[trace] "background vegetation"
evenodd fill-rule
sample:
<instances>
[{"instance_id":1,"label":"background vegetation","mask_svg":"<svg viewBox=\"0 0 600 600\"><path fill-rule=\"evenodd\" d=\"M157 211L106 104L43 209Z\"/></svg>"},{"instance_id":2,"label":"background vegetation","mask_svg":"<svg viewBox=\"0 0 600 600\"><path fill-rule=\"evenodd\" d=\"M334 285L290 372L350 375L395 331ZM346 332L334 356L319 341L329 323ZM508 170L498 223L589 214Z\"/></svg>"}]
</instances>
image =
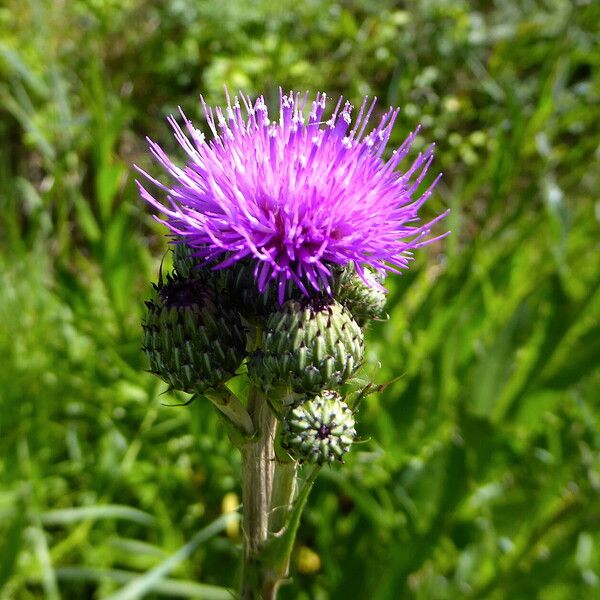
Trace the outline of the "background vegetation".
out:
<instances>
[{"instance_id":1,"label":"background vegetation","mask_svg":"<svg viewBox=\"0 0 600 600\"><path fill-rule=\"evenodd\" d=\"M357 104L366 93L403 108L393 141L398 143L418 121L424 126L421 142L436 140L443 180L424 217L452 208L447 224L453 233L443 244L420 251L410 273L390 283L390 320L370 329L368 372L380 382L401 378L361 406L360 443L346 465L323 472L311 497L293 560L294 583L282 590L283 598L453 599L466 598L569 600L600 597L600 238L599 234L600 4L583 0L507 1L424 0L419 2L302 0L293 3L232 0L4 0L0 14L0 599L105 599L130 584L117 598L227 598L239 555L239 532L231 526L195 535L239 502L238 461L208 405L198 402L188 408L167 407L186 398L161 395L165 387L148 373L140 347L142 304L166 247L162 232L134 191L132 162L156 171L145 152L145 134L175 150L165 116L179 105L200 122L198 94L222 103L222 85L275 99L278 86L342 93Z\"/></svg>"}]
</instances>

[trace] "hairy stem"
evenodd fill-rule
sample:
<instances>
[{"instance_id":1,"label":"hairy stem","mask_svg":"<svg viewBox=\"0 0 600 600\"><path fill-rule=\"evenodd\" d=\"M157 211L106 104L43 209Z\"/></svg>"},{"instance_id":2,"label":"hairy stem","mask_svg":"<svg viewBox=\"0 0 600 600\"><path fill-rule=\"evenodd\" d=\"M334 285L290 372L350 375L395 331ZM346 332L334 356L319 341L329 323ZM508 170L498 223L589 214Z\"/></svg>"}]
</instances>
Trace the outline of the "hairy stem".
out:
<instances>
[{"instance_id":1,"label":"hairy stem","mask_svg":"<svg viewBox=\"0 0 600 600\"><path fill-rule=\"evenodd\" d=\"M244 547L244 558L242 575L241 600L252 600L260 598L274 598L274 595L265 595L264 583L261 571L260 554L269 537L269 516L272 504L273 481L275 462L274 441L276 426L276 418L264 396L256 389L252 389L249 396L248 410L255 432L254 437L245 444L242 453L242 479Z\"/></svg>"}]
</instances>

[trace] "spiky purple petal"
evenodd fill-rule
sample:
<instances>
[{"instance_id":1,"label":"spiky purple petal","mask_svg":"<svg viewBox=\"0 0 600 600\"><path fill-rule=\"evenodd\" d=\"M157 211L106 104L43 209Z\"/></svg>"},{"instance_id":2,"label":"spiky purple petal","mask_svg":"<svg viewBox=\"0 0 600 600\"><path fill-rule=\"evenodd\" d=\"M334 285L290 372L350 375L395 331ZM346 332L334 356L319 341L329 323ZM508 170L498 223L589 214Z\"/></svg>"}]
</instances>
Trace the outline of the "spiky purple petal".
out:
<instances>
[{"instance_id":1,"label":"spiky purple petal","mask_svg":"<svg viewBox=\"0 0 600 600\"><path fill-rule=\"evenodd\" d=\"M439 175L422 195L413 198L433 160L433 145L418 155L405 172L396 170L408 153L417 134L413 131L387 162L381 158L389 139L399 109L389 109L370 133L364 134L376 101L365 98L351 130L351 105L340 98L331 117L324 122L326 95L318 92L306 119L305 108L308 97L290 92L288 96L281 92L279 121L270 121L264 99L260 96L253 104L250 97L241 94L245 117L237 96L231 101L228 94L226 109L208 107L202 98L203 109L214 139L206 141L204 136L180 110L184 129L172 115L169 120L178 142L189 156L184 168L177 167L156 142L148 140L151 152L173 180L169 188L138 168L148 180L166 194L166 203L156 200L138 180L141 196L165 215L163 222L172 233L195 249L199 257L214 268L225 268L249 256L254 262L258 289L262 292L270 282L275 281L282 295L286 282L292 279L306 295L311 287L317 290L328 289L331 272L327 264L345 265L353 260L360 276L364 266L396 272L407 267L413 250L438 238L429 238L431 226L446 214L424 225L417 225L419 209L432 193Z\"/></svg>"}]
</instances>

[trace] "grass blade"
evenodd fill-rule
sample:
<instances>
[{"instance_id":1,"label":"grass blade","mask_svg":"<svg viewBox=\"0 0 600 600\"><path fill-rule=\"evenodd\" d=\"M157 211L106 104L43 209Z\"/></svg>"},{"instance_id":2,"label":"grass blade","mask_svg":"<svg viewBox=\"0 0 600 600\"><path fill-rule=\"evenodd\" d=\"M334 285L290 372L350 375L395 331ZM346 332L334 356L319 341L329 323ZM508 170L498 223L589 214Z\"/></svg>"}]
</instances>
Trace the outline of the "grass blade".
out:
<instances>
[{"instance_id":1,"label":"grass blade","mask_svg":"<svg viewBox=\"0 0 600 600\"><path fill-rule=\"evenodd\" d=\"M96 506L91 506L52 510L46 512L41 515L41 520L44 525L64 525L88 519L111 519L128 520L143 525L151 526L156 522L153 516L138 509L123 505L98 505Z\"/></svg>"},{"instance_id":2,"label":"grass blade","mask_svg":"<svg viewBox=\"0 0 600 600\"><path fill-rule=\"evenodd\" d=\"M120 590L108 597L107 600L136 600L151 592L155 592L159 583L164 579L167 574L179 564L191 556L198 546L225 529L229 522L239 519L238 513L227 513L218 518L209 525L194 535L191 540L172 555L153 569L135 579L126 585Z\"/></svg>"},{"instance_id":3,"label":"grass blade","mask_svg":"<svg viewBox=\"0 0 600 600\"><path fill-rule=\"evenodd\" d=\"M197 598L204 600L230 600L233 596L233 591L226 588L186 580L162 579L153 585L152 593L162 594L168 597ZM138 574L123 570L86 567L68 567L56 569L57 580L64 581L95 582L112 581L121 585L125 585L139 578Z\"/></svg>"}]
</instances>

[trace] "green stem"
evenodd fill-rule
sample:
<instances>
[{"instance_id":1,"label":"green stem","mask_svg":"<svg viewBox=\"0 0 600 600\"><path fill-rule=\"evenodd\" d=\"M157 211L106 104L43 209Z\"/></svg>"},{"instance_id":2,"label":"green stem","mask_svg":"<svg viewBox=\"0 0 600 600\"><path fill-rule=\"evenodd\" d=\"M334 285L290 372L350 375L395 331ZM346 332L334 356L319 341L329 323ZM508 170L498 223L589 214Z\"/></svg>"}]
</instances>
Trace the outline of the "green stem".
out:
<instances>
[{"instance_id":1,"label":"green stem","mask_svg":"<svg viewBox=\"0 0 600 600\"><path fill-rule=\"evenodd\" d=\"M260 552L269 539L269 516L272 504L272 493L275 462L274 441L277 420L268 403L258 390L254 388L249 393L248 409L255 431L255 436L245 444L242 450L242 480L244 551L241 592L241 600L269 599L276 598L273 594L265 595L260 562Z\"/></svg>"},{"instance_id":2,"label":"green stem","mask_svg":"<svg viewBox=\"0 0 600 600\"><path fill-rule=\"evenodd\" d=\"M277 459L275 466L272 500L272 506L270 514L269 529L273 535L272 539L283 534L290 518L297 489L297 472L298 466L296 462L284 462ZM262 555L261 558L263 594L268 597L275 598L280 585L283 579L288 576L291 553L291 547L289 552L285 552L281 558L281 568L272 570Z\"/></svg>"},{"instance_id":3,"label":"green stem","mask_svg":"<svg viewBox=\"0 0 600 600\"><path fill-rule=\"evenodd\" d=\"M289 515L285 527L271 538L268 544L262 551L261 562L264 597L274 599L283 578L287 575L290 559L299 525L301 516L320 467L316 465L301 489Z\"/></svg>"}]
</instances>

